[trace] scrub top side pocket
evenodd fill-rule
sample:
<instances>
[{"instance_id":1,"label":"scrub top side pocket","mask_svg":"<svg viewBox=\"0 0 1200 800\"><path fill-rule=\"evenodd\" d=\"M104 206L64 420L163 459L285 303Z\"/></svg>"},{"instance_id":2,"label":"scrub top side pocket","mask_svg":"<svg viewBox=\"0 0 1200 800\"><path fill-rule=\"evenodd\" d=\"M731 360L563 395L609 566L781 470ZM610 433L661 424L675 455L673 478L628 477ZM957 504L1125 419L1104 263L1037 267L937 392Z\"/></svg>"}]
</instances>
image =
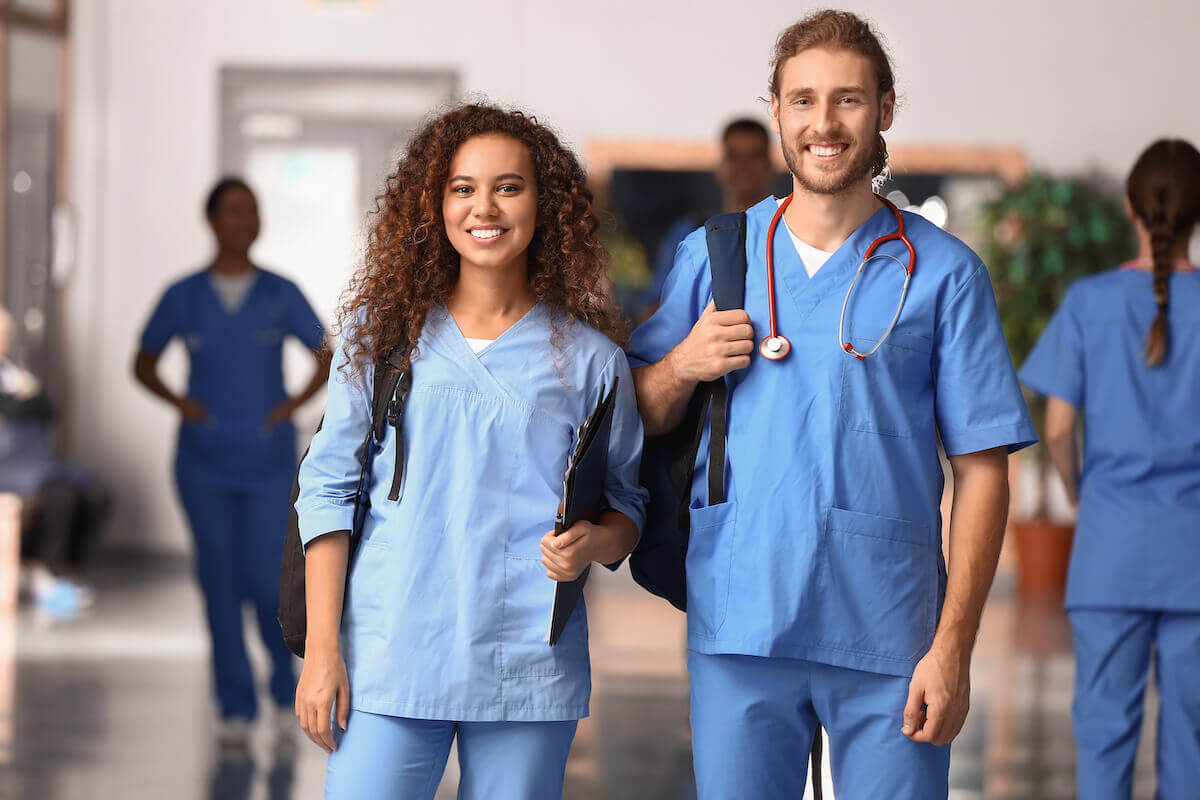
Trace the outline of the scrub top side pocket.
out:
<instances>
[{"instance_id":1,"label":"scrub top side pocket","mask_svg":"<svg viewBox=\"0 0 1200 800\"><path fill-rule=\"evenodd\" d=\"M504 589L499 648L500 678L546 677L575 672L585 672L589 669L588 636L585 603L581 600L576 606L558 642L553 647L547 642L556 582L547 577L545 567L539 558L507 553L504 558Z\"/></svg>"},{"instance_id":2,"label":"scrub top side pocket","mask_svg":"<svg viewBox=\"0 0 1200 800\"><path fill-rule=\"evenodd\" d=\"M360 663L375 663L376 659L388 657L387 648L391 602L388 595L390 566L390 554L387 544L364 539L353 553L347 577L346 597L342 620L342 631L353 631L354 635L344 637L345 656L348 666ZM356 690L366 687L355 686Z\"/></svg>"},{"instance_id":3,"label":"scrub top side pocket","mask_svg":"<svg viewBox=\"0 0 1200 800\"><path fill-rule=\"evenodd\" d=\"M897 667L913 663L928 650L934 635L939 584L938 561L932 531L924 524L831 507L828 511L819 554L820 596L829 600L819 604L821 646L847 653L897 662Z\"/></svg>"},{"instance_id":4,"label":"scrub top side pocket","mask_svg":"<svg viewBox=\"0 0 1200 800\"><path fill-rule=\"evenodd\" d=\"M735 501L729 500L720 504L690 509L690 534L686 559L689 630L712 639L720 632L726 618L734 547L736 516Z\"/></svg>"},{"instance_id":5,"label":"scrub top side pocket","mask_svg":"<svg viewBox=\"0 0 1200 800\"><path fill-rule=\"evenodd\" d=\"M932 397L932 342L921 337L893 331L875 353L863 360L847 355L843 357L840 414L849 429L893 437L910 438L929 415L930 406L925 402ZM877 345L878 338L851 336L848 340L861 352L868 352Z\"/></svg>"}]
</instances>

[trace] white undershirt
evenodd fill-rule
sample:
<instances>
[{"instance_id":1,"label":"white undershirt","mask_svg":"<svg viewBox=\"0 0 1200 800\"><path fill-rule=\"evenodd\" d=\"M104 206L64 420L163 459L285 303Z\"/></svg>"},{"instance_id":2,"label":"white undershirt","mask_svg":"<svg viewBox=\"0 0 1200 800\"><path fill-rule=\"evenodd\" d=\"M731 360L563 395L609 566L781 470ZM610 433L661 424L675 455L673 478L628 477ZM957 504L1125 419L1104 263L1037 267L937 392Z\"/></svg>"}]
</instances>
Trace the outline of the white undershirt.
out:
<instances>
[{"instance_id":1,"label":"white undershirt","mask_svg":"<svg viewBox=\"0 0 1200 800\"><path fill-rule=\"evenodd\" d=\"M810 280L829 259L834 253L818 249L804 242L794 234L784 220L784 225L791 239ZM777 204L782 204L782 199L777 199Z\"/></svg>"},{"instance_id":2,"label":"white undershirt","mask_svg":"<svg viewBox=\"0 0 1200 800\"><path fill-rule=\"evenodd\" d=\"M256 270L250 270L244 273L233 275L222 275L210 273L211 280L221 302L227 313L231 315L236 313L243 304L256 276Z\"/></svg>"},{"instance_id":3,"label":"white undershirt","mask_svg":"<svg viewBox=\"0 0 1200 800\"><path fill-rule=\"evenodd\" d=\"M474 353L478 353L490 344L496 340L492 339L485 339L464 337L466 341Z\"/></svg>"}]
</instances>

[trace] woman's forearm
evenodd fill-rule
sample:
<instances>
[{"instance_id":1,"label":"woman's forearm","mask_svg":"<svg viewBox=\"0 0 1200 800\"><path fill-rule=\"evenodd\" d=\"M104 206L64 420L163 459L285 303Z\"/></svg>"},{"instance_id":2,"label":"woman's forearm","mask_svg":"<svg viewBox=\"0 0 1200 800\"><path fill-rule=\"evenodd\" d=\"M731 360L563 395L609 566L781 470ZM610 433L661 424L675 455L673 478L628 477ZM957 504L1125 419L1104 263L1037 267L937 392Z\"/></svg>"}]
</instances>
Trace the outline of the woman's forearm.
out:
<instances>
[{"instance_id":1,"label":"woman's forearm","mask_svg":"<svg viewBox=\"0 0 1200 800\"><path fill-rule=\"evenodd\" d=\"M305 553L306 607L307 615L306 651L321 649L337 649L346 579L349 549L349 531L337 531L319 537L308 544Z\"/></svg>"},{"instance_id":2,"label":"woman's forearm","mask_svg":"<svg viewBox=\"0 0 1200 800\"><path fill-rule=\"evenodd\" d=\"M1068 498L1073 505L1078 505L1079 455L1076 424L1077 412L1074 406L1059 398L1051 396L1047 398L1046 417L1046 447L1051 461L1062 480Z\"/></svg>"},{"instance_id":3,"label":"woman's forearm","mask_svg":"<svg viewBox=\"0 0 1200 800\"><path fill-rule=\"evenodd\" d=\"M624 514L614 510L609 510L602 513L596 525L592 559L602 564L611 564L619 561L628 556L636 544L638 537L638 530L634 521Z\"/></svg>"},{"instance_id":4,"label":"woman's forearm","mask_svg":"<svg viewBox=\"0 0 1200 800\"><path fill-rule=\"evenodd\" d=\"M176 407L180 406L182 398L174 394L162 381L156 371L158 355L147 351L143 350L137 354L134 364L134 374L136 379L151 392Z\"/></svg>"},{"instance_id":5,"label":"woman's forearm","mask_svg":"<svg viewBox=\"0 0 1200 800\"><path fill-rule=\"evenodd\" d=\"M328 350L322 349L314 352L315 367L309 382L301 392L294 398L294 403L297 407L302 405L315 395L327 382L331 364L331 354Z\"/></svg>"}]
</instances>

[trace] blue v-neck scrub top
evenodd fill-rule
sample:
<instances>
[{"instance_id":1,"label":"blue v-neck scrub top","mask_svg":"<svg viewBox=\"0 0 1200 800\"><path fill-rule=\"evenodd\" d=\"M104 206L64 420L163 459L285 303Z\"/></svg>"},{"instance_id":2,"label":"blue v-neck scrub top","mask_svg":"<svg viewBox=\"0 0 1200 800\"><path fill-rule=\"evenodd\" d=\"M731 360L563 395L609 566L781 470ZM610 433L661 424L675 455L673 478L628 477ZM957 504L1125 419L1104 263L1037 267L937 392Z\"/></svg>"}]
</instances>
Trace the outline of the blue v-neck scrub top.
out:
<instances>
[{"instance_id":1,"label":"blue v-neck scrub top","mask_svg":"<svg viewBox=\"0 0 1200 800\"><path fill-rule=\"evenodd\" d=\"M541 302L491 344L475 354L444 306L430 310L412 366L413 385L402 420L406 459L400 500L388 500L394 465L395 442L392 427L372 457L369 510L349 576L341 629L353 709L394 716L464 721L538 721L578 719L588 714L590 674L585 603L581 600L554 648L547 641L555 585L541 562L540 539L553 528L575 432L613 381L619 379L608 457L606 504L642 526L646 495L637 482L643 433L628 363L622 350L594 329L565 318L555 319ZM350 529L360 468L357 451L369 426L373 369L352 378L337 369L348 362L344 342L330 374L326 418L301 466L297 509L301 539L306 543L326 533Z\"/></svg>"},{"instance_id":2,"label":"blue v-neck scrub top","mask_svg":"<svg viewBox=\"0 0 1200 800\"><path fill-rule=\"evenodd\" d=\"M158 355L175 336L182 340L189 354L188 395L202 404L212 418L206 421L181 421L176 458L180 479L234 488L252 488L266 482L278 483L278 476L295 470L296 458L295 430L291 420L268 426L266 420L272 410L287 399L282 366L284 337L292 335L313 351L322 345L324 328L295 283L275 273L258 268L242 305L232 314L223 306L207 269L185 277L167 288L140 337L142 349Z\"/></svg>"},{"instance_id":3,"label":"blue v-neck scrub top","mask_svg":"<svg viewBox=\"0 0 1200 800\"><path fill-rule=\"evenodd\" d=\"M842 351L837 331L843 298L866 249L876 238L896 231L895 215L882 205L810 279L784 230L774 240L778 330L792 342L792 354L776 363L754 355L749 367L729 373L727 502L707 505L707 439L702 443L692 495L691 537L688 555L688 648L700 653L799 658L876 673L907 676L930 647L946 589L939 508L944 485L937 440L951 456L1005 446L1012 452L1037 440L1002 333L987 269L966 245L919 216L902 212L918 258L909 293L895 329L875 354L861 362ZM655 363L687 336L712 297L705 234L699 229L681 244L658 311L635 332L629 350L631 367ZM875 260L863 271L846 314L846 337L863 353L873 346L894 316L903 282L903 270L891 260ZM747 211L746 306L758 341L769 332L765 261L766 231L778 205L770 196ZM879 249L906 262L904 245L892 241Z\"/></svg>"},{"instance_id":4,"label":"blue v-neck scrub top","mask_svg":"<svg viewBox=\"0 0 1200 800\"><path fill-rule=\"evenodd\" d=\"M1152 272L1119 268L1082 279L1073 284L1020 371L1020 380L1039 394L1056 396L1082 411L1084 445L1078 515L1065 600L1068 610L1090 608L1137 609L1200 613L1200 271L1171 274L1167 357L1158 368L1145 364L1143 349L1156 312Z\"/></svg>"}]
</instances>

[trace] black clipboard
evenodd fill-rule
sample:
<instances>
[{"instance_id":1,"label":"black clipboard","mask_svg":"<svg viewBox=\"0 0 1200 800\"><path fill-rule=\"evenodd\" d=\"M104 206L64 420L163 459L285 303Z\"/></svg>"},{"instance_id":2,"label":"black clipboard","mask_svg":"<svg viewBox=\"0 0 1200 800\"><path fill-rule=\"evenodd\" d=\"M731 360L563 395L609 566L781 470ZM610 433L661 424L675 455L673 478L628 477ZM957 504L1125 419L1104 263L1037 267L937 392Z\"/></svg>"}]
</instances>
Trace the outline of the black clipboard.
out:
<instances>
[{"instance_id":1,"label":"black clipboard","mask_svg":"<svg viewBox=\"0 0 1200 800\"><path fill-rule=\"evenodd\" d=\"M602 389L601 398L594 410L577 432L575 447L569 458L564 484L563 503L556 518L555 535L561 534L580 520L595 522L603 510L604 492L607 477L608 453L618 377L614 379L613 385L606 392ZM581 595L590 570L590 566L574 581L556 583L548 640L552 647L559 639Z\"/></svg>"}]
</instances>

